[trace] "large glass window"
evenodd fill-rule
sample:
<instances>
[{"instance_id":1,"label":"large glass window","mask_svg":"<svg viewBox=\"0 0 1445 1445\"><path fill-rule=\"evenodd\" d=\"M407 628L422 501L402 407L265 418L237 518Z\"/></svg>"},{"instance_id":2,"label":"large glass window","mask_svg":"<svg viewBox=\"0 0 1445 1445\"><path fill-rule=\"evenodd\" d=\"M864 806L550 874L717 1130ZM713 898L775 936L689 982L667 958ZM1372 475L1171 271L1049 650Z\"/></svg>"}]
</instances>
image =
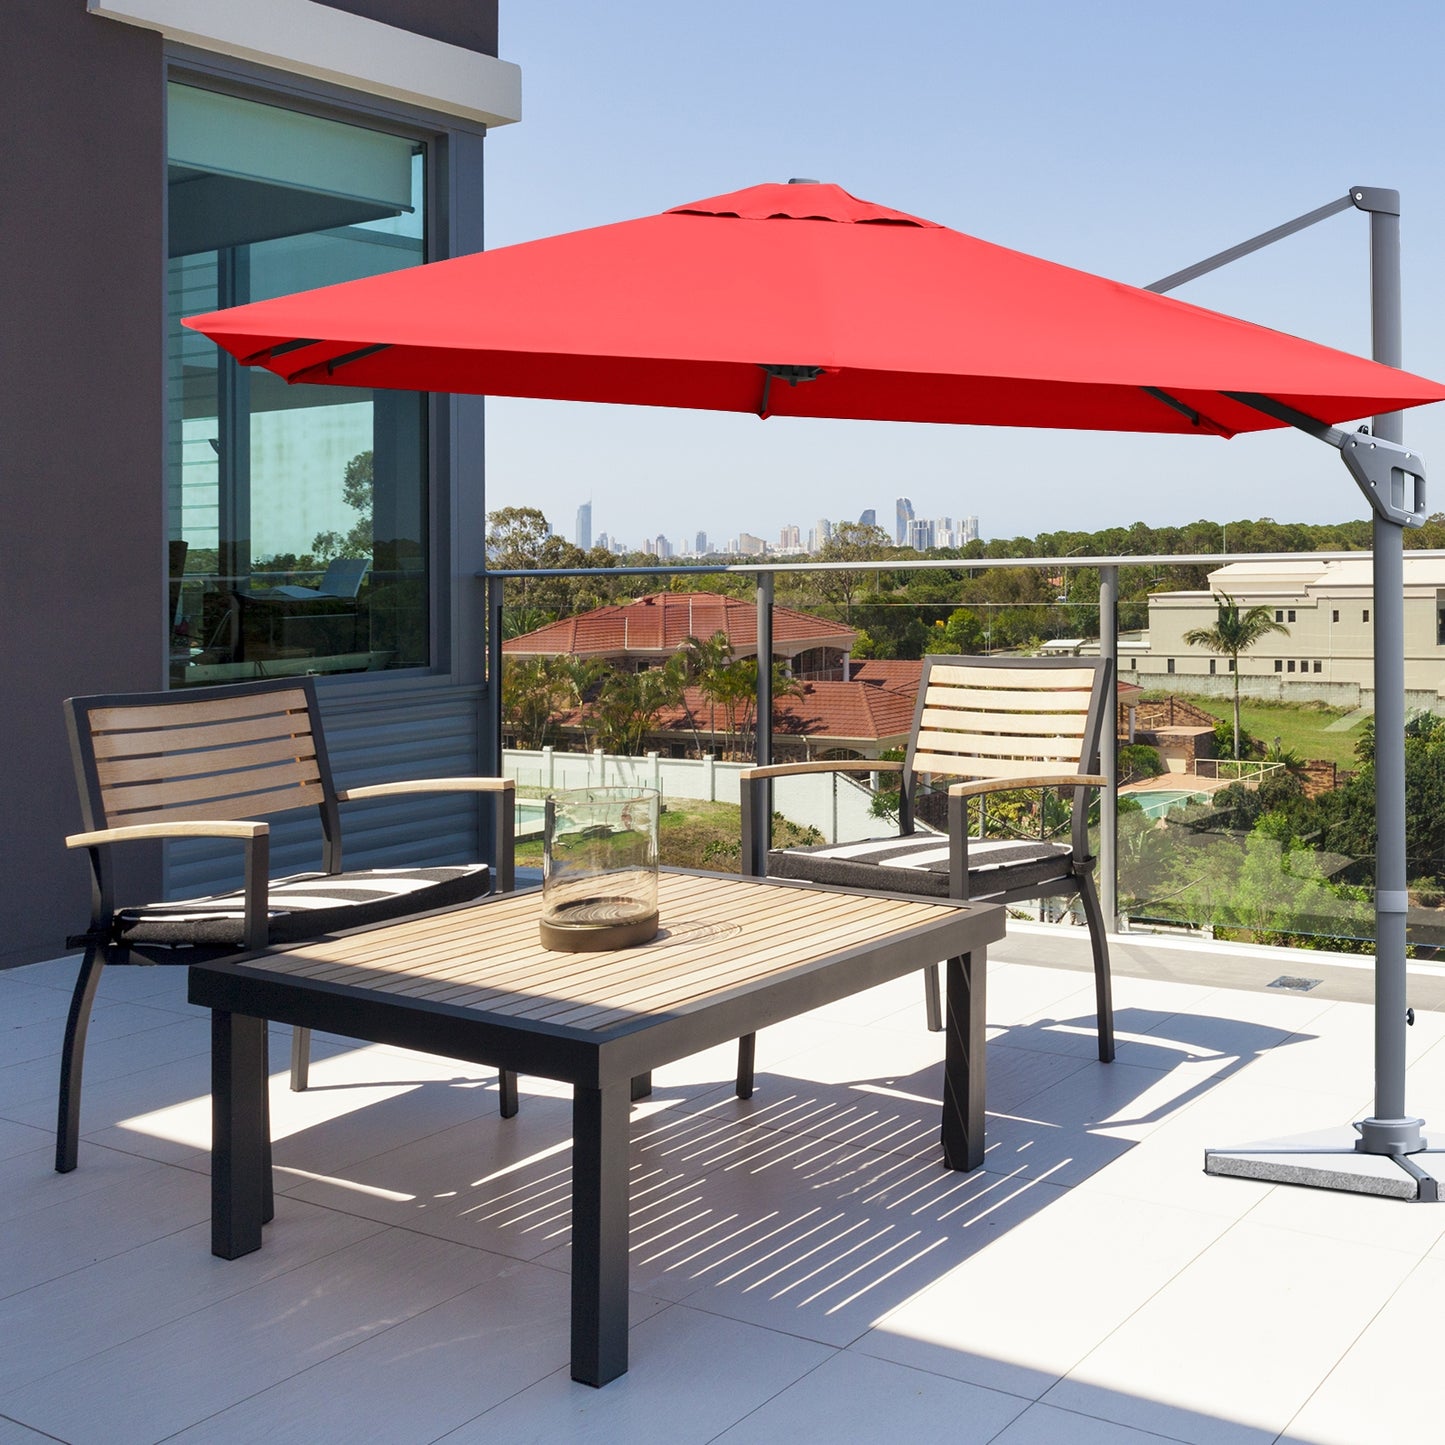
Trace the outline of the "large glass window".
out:
<instances>
[{"instance_id":1,"label":"large glass window","mask_svg":"<svg viewBox=\"0 0 1445 1445\"><path fill-rule=\"evenodd\" d=\"M425 259L425 147L407 138L174 82L168 87L169 323L168 486L171 684L185 686L264 676L425 666L430 662L426 402L422 394L285 384L267 372L240 367L206 339L180 326L182 316L417 265Z\"/></svg>"}]
</instances>

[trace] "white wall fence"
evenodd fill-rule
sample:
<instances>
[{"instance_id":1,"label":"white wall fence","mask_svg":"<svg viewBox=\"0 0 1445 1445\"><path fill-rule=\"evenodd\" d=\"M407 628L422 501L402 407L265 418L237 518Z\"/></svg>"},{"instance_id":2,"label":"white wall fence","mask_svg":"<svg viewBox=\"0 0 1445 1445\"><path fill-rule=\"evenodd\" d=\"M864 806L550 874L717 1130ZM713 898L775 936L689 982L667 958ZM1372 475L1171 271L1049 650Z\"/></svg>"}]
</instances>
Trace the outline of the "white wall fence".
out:
<instances>
[{"instance_id":1,"label":"white wall fence","mask_svg":"<svg viewBox=\"0 0 1445 1445\"><path fill-rule=\"evenodd\" d=\"M740 800L739 776L749 764L720 762L710 756L699 759L668 758L651 751L641 757L561 751L547 746L540 750L507 749L504 753L504 775L513 779L520 789L535 789L545 793L563 789L615 785L656 788L664 800L686 798L737 805ZM877 831L878 821L871 816L871 791L848 774L816 773L777 780L774 786L774 809L792 822L817 829L828 843L863 838Z\"/></svg>"}]
</instances>

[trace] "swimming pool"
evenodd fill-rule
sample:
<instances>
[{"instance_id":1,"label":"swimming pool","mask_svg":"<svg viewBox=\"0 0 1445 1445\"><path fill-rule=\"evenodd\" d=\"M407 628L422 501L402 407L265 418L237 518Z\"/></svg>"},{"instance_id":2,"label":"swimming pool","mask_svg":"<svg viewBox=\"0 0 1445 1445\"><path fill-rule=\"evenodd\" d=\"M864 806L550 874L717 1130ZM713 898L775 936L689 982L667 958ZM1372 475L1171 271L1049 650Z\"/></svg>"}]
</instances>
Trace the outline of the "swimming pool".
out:
<instances>
[{"instance_id":1,"label":"swimming pool","mask_svg":"<svg viewBox=\"0 0 1445 1445\"><path fill-rule=\"evenodd\" d=\"M1182 807L1189 803L1207 800L1209 793L1190 790L1150 790L1127 793L1120 796L1140 803L1146 816L1157 819L1165 816L1173 809Z\"/></svg>"},{"instance_id":2,"label":"swimming pool","mask_svg":"<svg viewBox=\"0 0 1445 1445\"><path fill-rule=\"evenodd\" d=\"M515 836L519 838L525 836L536 836L544 831L545 805L544 800L522 799L515 802Z\"/></svg>"}]
</instances>

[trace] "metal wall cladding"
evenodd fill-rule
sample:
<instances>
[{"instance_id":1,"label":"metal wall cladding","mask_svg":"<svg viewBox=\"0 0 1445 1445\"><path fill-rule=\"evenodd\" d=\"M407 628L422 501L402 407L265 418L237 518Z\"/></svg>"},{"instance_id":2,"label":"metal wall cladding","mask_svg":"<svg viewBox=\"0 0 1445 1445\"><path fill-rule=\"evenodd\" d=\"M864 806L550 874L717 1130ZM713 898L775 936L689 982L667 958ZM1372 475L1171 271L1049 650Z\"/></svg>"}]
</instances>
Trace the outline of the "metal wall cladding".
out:
<instances>
[{"instance_id":1,"label":"metal wall cladding","mask_svg":"<svg viewBox=\"0 0 1445 1445\"><path fill-rule=\"evenodd\" d=\"M470 776L480 772L479 724L484 690L480 688L425 686L349 695L349 688L322 689L320 698L329 759L338 789L413 778ZM475 795L451 793L341 805L345 866L349 868L470 863L482 858L481 805ZM241 886L241 851L227 840L189 840L168 845L165 870L166 898L199 896ZM321 868L321 834L315 809L271 819L271 871L274 876Z\"/></svg>"}]
</instances>

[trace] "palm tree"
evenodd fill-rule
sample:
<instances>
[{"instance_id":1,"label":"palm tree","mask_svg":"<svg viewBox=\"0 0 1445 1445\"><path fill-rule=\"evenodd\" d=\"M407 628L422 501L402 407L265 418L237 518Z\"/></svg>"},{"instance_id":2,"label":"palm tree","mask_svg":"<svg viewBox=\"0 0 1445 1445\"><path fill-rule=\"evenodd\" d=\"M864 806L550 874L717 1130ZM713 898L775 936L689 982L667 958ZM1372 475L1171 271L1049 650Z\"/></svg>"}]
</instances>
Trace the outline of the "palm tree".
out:
<instances>
[{"instance_id":1,"label":"palm tree","mask_svg":"<svg viewBox=\"0 0 1445 1445\"><path fill-rule=\"evenodd\" d=\"M675 656L681 668L684 688L695 686L709 706L709 722L710 746L716 751L715 709L719 698L718 679L733 662L732 648L725 633L720 630L705 640L692 635L688 636ZM683 700L689 726L693 732L697 754L700 758L704 751L698 725L684 691Z\"/></svg>"},{"instance_id":2,"label":"palm tree","mask_svg":"<svg viewBox=\"0 0 1445 1445\"><path fill-rule=\"evenodd\" d=\"M1242 613L1237 600L1226 594L1215 594L1219 614L1213 627L1191 629L1182 636L1186 645L1204 647L1210 651L1230 658L1233 677L1233 701L1234 755L1237 760L1240 756L1240 684L1238 661L1240 654L1250 649L1265 635L1276 632L1288 634L1288 627L1275 619L1268 607L1257 605Z\"/></svg>"}]
</instances>

